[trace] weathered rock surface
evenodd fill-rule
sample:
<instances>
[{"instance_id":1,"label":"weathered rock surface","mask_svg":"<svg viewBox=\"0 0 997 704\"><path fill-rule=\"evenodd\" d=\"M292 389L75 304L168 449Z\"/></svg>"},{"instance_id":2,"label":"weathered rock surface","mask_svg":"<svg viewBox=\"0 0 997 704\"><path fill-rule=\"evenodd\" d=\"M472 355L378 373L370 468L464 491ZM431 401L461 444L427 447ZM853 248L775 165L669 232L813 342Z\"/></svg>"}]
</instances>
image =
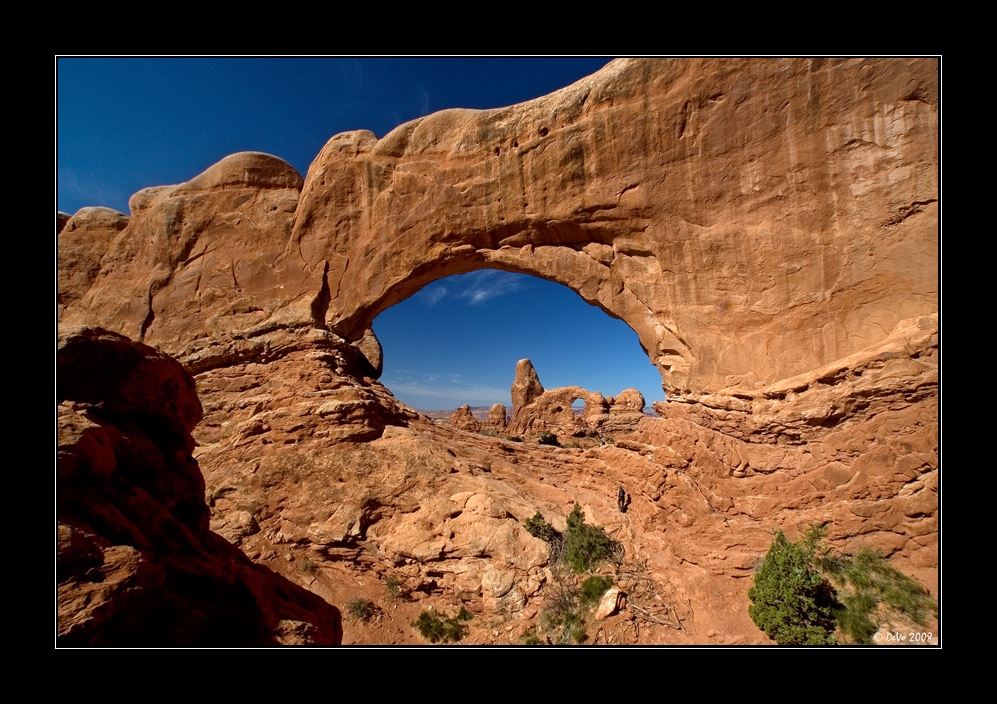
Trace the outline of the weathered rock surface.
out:
<instances>
[{"instance_id":1,"label":"weathered rock surface","mask_svg":"<svg viewBox=\"0 0 997 704\"><path fill-rule=\"evenodd\" d=\"M499 432L505 432L508 422L506 409L504 405L496 403L491 406L487 419L484 424L484 427Z\"/></svg>"},{"instance_id":2,"label":"weathered rock surface","mask_svg":"<svg viewBox=\"0 0 997 704\"><path fill-rule=\"evenodd\" d=\"M930 59L666 59L614 61L595 75L543 98L495 111L448 110L402 125L380 140L367 131L334 136L312 164L304 184L291 238L298 268L326 273L331 292L327 323L346 339L357 339L379 313L439 277L487 267L529 273L568 285L585 299L627 322L661 372L670 400L683 394L767 385L845 357L877 341L902 320L937 311L937 224L938 62Z\"/></svg>"},{"instance_id":3,"label":"weathered rock surface","mask_svg":"<svg viewBox=\"0 0 997 704\"><path fill-rule=\"evenodd\" d=\"M472 432L479 432L482 428L482 423L473 416L470 406L466 404L455 411L450 420L451 427Z\"/></svg>"},{"instance_id":4,"label":"weathered rock surface","mask_svg":"<svg viewBox=\"0 0 997 704\"><path fill-rule=\"evenodd\" d=\"M794 539L812 522L832 521L830 539L840 548L875 547L936 592L938 562L938 93L936 60L686 59L613 61L604 71L547 97L495 111L450 110L408 123L380 140L368 131L330 138L304 179L276 156L235 154L184 185L147 189L132 198L129 217L81 211L66 221L59 236L60 321L109 327L175 356L196 379L205 419L194 430L212 527L254 559L333 603L344 604L365 583L400 585L415 601L395 605L405 634L419 603L462 604L489 618L508 617L511 630L472 629L473 642L514 642L535 618L552 577L545 546L521 524L539 510L559 529L574 503L626 546L626 564L646 570L619 585L634 599L651 582L680 627L640 621L639 634L619 642L766 643L747 615L749 578L778 527ZM383 361L370 324L380 312L436 279L481 268L514 270L561 282L637 331L670 401L656 406L660 419L639 416L643 401L629 391L607 398L585 391L586 411L572 423L626 419L611 444L583 450L516 443L440 427L399 403L375 380ZM120 580L161 579L137 569L130 542L107 538L88 523L60 528L75 581L99 564L124 564ZM531 403L569 413L572 388L544 392L533 368L517 370L510 430ZM59 501L86 515L91 485L109 465L103 439L67 491L60 478ZM299 633L309 616L270 617L261 633ZM81 425L106 422L99 409L59 411ZM203 510L188 486L182 504L203 531ZM609 617L603 635L638 632ZM632 497L626 514L615 504L620 486Z\"/></svg>"},{"instance_id":5,"label":"weathered rock surface","mask_svg":"<svg viewBox=\"0 0 997 704\"><path fill-rule=\"evenodd\" d=\"M253 563L208 528L209 512L204 500L204 481L191 452L194 444L190 432L202 416L193 381L178 363L153 349L100 329L61 329L58 362L58 641L63 645L211 646L304 643L331 644L342 641L339 612L317 597Z\"/></svg>"},{"instance_id":6,"label":"weathered rock surface","mask_svg":"<svg viewBox=\"0 0 997 704\"><path fill-rule=\"evenodd\" d=\"M70 234L94 245L90 258L99 257L101 272L86 290L73 289L80 302L64 310L60 323L96 323L181 357L190 345L221 336L253 337L271 329L313 324L313 303L320 319L324 315L321 277L282 264L302 179L291 166L276 157L252 152L229 156L186 184L145 189L131 197L127 228L100 253L89 217L80 222L82 211L72 217L59 236L60 271L75 269L63 242ZM304 280L315 279L308 295L301 293Z\"/></svg>"},{"instance_id":7,"label":"weathered rock surface","mask_svg":"<svg viewBox=\"0 0 997 704\"><path fill-rule=\"evenodd\" d=\"M523 359L518 362L514 379L511 390L514 417L519 409L533 402L545 391L530 359Z\"/></svg>"},{"instance_id":8,"label":"weathered rock surface","mask_svg":"<svg viewBox=\"0 0 997 704\"><path fill-rule=\"evenodd\" d=\"M58 232L59 264L57 286L57 302L59 314L84 296L101 271L101 260L113 241L128 224L128 216L108 208L91 207L81 209L73 218L63 213L59 213Z\"/></svg>"}]
</instances>

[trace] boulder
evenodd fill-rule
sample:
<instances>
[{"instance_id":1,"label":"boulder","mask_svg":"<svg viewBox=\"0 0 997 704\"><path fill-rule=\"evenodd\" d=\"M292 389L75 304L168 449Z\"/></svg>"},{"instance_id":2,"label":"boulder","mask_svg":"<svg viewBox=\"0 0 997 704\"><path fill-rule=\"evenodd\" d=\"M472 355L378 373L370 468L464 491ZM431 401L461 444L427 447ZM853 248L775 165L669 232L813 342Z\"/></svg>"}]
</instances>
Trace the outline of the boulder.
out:
<instances>
[{"instance_id":1,"label":"boulder","mask_svg":"<svg viewBox=\"0 0 997 704\"><path fill-rule=\"evenodd\" d=\"M484 427L499 432L505 432L508 423L506 407L502 404L493 404L489 410L488 417L484 424Z\"/></svg>"}]
</instances>

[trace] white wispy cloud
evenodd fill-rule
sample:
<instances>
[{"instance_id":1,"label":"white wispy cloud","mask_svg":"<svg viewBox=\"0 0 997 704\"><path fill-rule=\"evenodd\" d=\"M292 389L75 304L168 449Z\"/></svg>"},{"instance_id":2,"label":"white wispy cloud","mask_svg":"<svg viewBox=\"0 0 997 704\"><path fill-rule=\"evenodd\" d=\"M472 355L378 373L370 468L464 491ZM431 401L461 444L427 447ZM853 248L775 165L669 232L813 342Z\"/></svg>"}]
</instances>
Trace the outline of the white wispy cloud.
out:
<instances>
[{"instance_id":1,"label":"white wispy cloud","mask_svg":"<svg viewBox=\"0 0 997 704\"><path fill-rule=\"evenodd\" d=\"M418 292L414 298L424 304L431 307L437 305L448 293L446 286L430 284Z\"/></svg>"},{"instance_id":2,"label":"white wispy cloud","mask_svg":"<svg viewBox=\"0 0 997 704\"><path fill-rule=\"evenodd\" d=\"M451 281L460 288L456 295L471 305L477 305L490 299L520 291L528 285L526 277L521 276L502 271L485 269L470 273Z\"/></svg>"},{"instance_id":3,"label":"white wispy cloud","mask_svg":"<svg viewBox=\"0 0 997 704\"><path fill-rule=\"evenodd\" d=\"M458 374L448 374L445 380L436 374L400 374L396 373L382 377L381 381L402 401L421 410L431 410L454 409L465 404L475 406L490 405L494 403L509 403L510 393L508 388L493 387L468 381Z\"/></svg>"},{"instance_id":4,"label":"white wispy cloud","mask_svg":"<svg viewBox=\"0 0 997 704\"><path fill-rule=\"evenodd\" d=\"M462 387L445 387L429 386L423 384L385 381L385 384L397 398L421 410L432 410L455 409L462 405L483 406L495 403L510 403L510 389L473 385Z\"/></svg>"},{"instance_id":5,"label":"white wispy cloud","mask_svg":"<svg viewBox=\"0 0 997 704\"><path fill-rule=\"evenodd\" d=\"M72 170L61 167L58 170L58 178L59 202L79 204L75 207L71 207L70 216L79 208L89 206L98 206L114 208L126 214L130 213L127 203L131 194L125 194L122 190L107 186L96 178L82 178Z\"/></svg>"}]
</instances>

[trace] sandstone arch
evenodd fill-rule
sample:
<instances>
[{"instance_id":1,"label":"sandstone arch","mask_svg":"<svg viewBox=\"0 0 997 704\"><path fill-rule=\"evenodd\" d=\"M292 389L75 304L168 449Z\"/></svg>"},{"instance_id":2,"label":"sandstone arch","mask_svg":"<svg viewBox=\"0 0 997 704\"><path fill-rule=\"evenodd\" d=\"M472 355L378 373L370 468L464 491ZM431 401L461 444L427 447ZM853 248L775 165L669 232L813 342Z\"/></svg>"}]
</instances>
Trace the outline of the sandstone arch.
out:
<instances>
[{"instance_id":1,"label":"sandstone arch","mask_svg":"<svg viewBox=\"0 0 997 704\"><path fill-rule=\"evenodd\" d=\"M839 541L870 541L930 572L937 569L938 409L937 61L930 60L724 60L621 61L559 93L498 111L447 111L403 126L382 140L360 131L332 137L304 179L279 158L258 154L235 154L186 184L145 190L133 197L130 216L85 209L67 221L60 237L60 319L116 329L178 357L207 393L199 461L210 487L239 489L217 503L231 520L259 496L280 507L266 526L287 551L308 541L326 557L352 555L368 521L383 519L375 545L384 556L417 560L435 589L443 557L473 565L443 569L454 594L470 586L497 600L482 536L503 536L499 550L523 585L538 584L537 560L518 527L549 488L533 485L507 506L489 499L518 466L509 463L486 485L493 462L504 462L489 439L472 437L465 449L403 407L356 365L356 347L377 367L377 341L366 332L377 313L432 279L481 267L525 270L562 283L631 324L662 373L669 399L703 402L659 404L665 419L646 419L625 443L600 451L633 478L651 529L643 543L664 557L654 567L662 575L684 570L709 604L703 574L747 576L769 542L772 524L793 528L833 518ZM397 524L369 513L368 487L399 517L423 502L415 520ZM475 477L480 499L441 491L439 479L452 476L458 487ZM564 490L592 466L566 451ZM617 475L605 476L593 471L613 512ZM692 465L698 484L669 481ZM418 477L416 486L384 479L401 475ZM335 506L336 514L312 515L314 506Z\"/></svg>"},{"instance_id":2,"label":"sandstone arch","mask_svg":"<svg viewBox=\"0 0 997 704\"><path fill-rule=\"evenodd\" d=\"M323 274L330 294L323 321L347 339L360 340L376 315L434 279L486 267L531 274L564 284L633 328L661 375L668 396L759 387L812 370L884 339L902 320L937 312L937 63L932 60L622 60L550 96L496 111L448 110L402 125L381 140L364 130L335 136L326 145L306 175L288 248L288 268Z\"/></svg>"},{"instance_id":3,"label":"sandstone arch","mask_svg":"<svg viewBox=\"0 0 997 704\"><path fill-rule=\"evenodd\" d=\"M183 358L203 358L206 338L254 338L278 329L325 328L355 343L378 370L380 350L369 329L376 315L435 279L484 267L526 273L563 284L635 330L672 400L750 394L874 347L910 318L931 320L938 310L937 151L938 122L937 61L930 59L812 60L806 59L616 60L594 75L544 98L493 111L447 110L401 126L382 139L362 130L333 136L302 178L276 156L235 154L184 185L149 189L133 196L128 224L106 245L77 253L97 275L73 284L73 303L60 320L106 325ZM102 224L81 210L59 238L82 237Z\"/></svg>"}]
</instances>

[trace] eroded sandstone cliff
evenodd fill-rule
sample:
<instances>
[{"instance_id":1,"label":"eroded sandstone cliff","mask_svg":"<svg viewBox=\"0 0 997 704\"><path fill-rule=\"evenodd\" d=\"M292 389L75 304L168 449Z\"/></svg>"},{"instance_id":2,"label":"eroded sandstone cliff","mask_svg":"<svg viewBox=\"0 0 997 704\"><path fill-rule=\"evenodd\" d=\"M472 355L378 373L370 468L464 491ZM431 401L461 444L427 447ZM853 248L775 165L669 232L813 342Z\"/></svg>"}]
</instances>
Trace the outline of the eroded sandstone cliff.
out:
<instances>
[{"instance_id":1,"label":"eroded sandstone cliff","mask_svg":"<svg viewBox=\"0 0 997 704\"><path fill-rule=\"evenodd\" d=\"M203 477L191 455L194 445L190 432L202 417L192 379L174 359L120 335L95 328L61 328L58 353L57 410L58 425L57 502L58 526L58 643L70 646L234 646L288 644L338 644L343 639L340 613L326 602L260 566L210 530Z\"/></svg>"},{"instance_id":2,"label":"eroded sandstone cliff","mask_svg":"<svg viewBox=\"0 0 997 704\"><path fill-rule=\"evenodd\" d=\"M832 521L831 539L841 547L879 546L934 591L937 587L938 526L937 63L932 60L617 60L598 73L547 97L496 111L448 110L402 126L380 140L367 131L332 137L303 178L279 158L253 153L232 155L186 184L144 190L132 198L130 217L89 208L68 219L60 233L60 321L114 329L176 357L197 381L205 418L194 432L213 528L253 557L338 604L364 579L395 580L418 598L465 604L498 625L480 632L480 642L513 642L534 616L550 577L545 546L521 527L538 510L559 521L575 502L626 546L628 565L640 565L682 628L637 619L607 626L602 638L622 642L765 642L746 614L748 579L778 527L793 533L814 522ZM376 381L383 359L370 327L377 314L436 278L486 267L529 273L562 283L631 326L662 375L669 402L606 445L582 450L515 443L433 424L399 403ZM618 511L615 494L622 485L632 497L629 512ZM543 397L538 383L521 388L523 404Z\"/></svg>"}]
</instances>

